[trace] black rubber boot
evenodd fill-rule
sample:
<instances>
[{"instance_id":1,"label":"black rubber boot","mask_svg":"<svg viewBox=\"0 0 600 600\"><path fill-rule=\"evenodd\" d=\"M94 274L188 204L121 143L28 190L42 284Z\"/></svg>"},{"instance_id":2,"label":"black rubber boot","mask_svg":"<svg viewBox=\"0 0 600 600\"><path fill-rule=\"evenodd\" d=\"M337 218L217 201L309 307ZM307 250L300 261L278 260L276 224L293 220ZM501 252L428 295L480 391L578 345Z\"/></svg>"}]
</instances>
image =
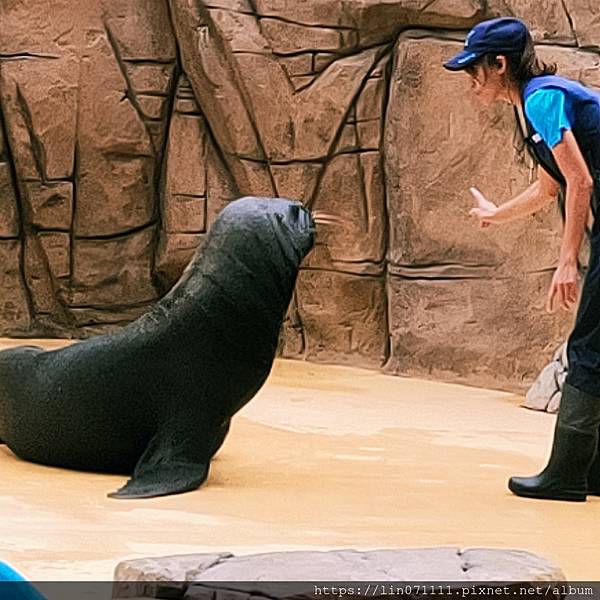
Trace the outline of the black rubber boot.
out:
<instances>
[{"instance_id":1,"label":"black rubber boot","mask_svg":"<svg viewBox=\"0 0 600 600\"><path fill-rule=\"evenodd\" d=\"M584 501L588 492L588 475L597 451L600 420L600 399L585 393L565 383L561 400L551 455L547 466L539 475L531 477L511 477L507 486L516 495L530 498L575 501Z\"/></svg>"}]
</instances>

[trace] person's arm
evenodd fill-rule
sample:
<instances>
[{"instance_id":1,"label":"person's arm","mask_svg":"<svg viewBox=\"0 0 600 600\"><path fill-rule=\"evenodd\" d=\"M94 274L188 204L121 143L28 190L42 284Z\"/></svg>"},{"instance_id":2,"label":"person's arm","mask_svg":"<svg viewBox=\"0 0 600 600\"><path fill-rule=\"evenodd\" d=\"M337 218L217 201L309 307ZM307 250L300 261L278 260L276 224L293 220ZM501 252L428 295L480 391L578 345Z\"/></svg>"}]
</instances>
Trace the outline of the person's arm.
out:
<instances>
[{"instance_id":1,"label":"person's arm","mask_svg":"<svg viewBox=\"0 0 600 600\"><path fill-rule=\"evenodd\" d=\"M470 188L471 193L477 203L477 207L471 209L470 214L480 220L480 226L485 227L491 224L499 224L521 219L540 210L556 198L560 186L541 166L538 170L538 179L523 192L511 200L499 206L490 201L476 188Z\"/></svg>"},{"instance_id":2,"label":"person's arm","mask_svg":"<svg viewBox=\"0 0 600 600\"><path fill-rule=\"evenodd\" d=\"M561 244L558 266L554 275L548 295L547 310L553 312L555 300L568 311L577 301L578 289L578 257L588 218L590 207L590 201L593 190L593 180L574 135L571 130L565 130L561 141L552 150L554 158L566 181L565 221Z\"/></svg>"}]
</instances>

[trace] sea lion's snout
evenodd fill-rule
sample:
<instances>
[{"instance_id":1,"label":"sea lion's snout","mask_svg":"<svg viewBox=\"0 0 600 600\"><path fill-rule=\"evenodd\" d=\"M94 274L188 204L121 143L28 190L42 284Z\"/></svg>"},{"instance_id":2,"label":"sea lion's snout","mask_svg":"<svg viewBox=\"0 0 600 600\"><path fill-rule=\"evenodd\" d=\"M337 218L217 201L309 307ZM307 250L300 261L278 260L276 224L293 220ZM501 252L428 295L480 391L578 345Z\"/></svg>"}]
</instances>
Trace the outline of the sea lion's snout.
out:
<instances>
[{"instance_id":1,"label":"sea lion's snout","mask_svg":"<svg viewBox=\"0 0 600 600\"><path fill-rule=\"evenodd\" d=\"M293 222L298 224L302 228L314 228L314 222L311 214L309 210L299 204L292 204L290 207L290 217Z\"/></svg>"},{"instance_id":2,"label":"sea lion's snout","mask_svg":"<svg viewBox=\"0 0 600 600\"><path fill-rule=\"evenodd\" d=\"M292 224L294 229L302 232L313 231L315 230L315 223L311 211L299 203L294 203L289 205L288 212L286 219Z\"/></svg>"},{"instance_id":3,"label":"sea lion's snout","mask_svg":"<svg viewBox=\"0 0 600 600\"><path fill-rule=\"evenodd\" d=\"M299 215L298 220L302 227L308 230L314 231L316 228L316 224L313 217L311 211L306 208L302 206L297 206Z\"/></svg>"}]
</instances>

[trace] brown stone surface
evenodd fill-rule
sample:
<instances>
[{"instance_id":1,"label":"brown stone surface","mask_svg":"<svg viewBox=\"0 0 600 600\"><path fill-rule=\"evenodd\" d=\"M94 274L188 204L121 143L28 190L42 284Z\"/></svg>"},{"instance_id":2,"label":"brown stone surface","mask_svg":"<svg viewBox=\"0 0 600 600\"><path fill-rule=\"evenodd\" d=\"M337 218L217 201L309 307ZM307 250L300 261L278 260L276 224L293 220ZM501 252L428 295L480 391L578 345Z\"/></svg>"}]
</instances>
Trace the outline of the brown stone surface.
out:
<instances>
[{"instance_id":1,"label":"brown stone surface","mask_svg":"<svg viewBox=\"0 0 600 600\"><path fill-rule=\"evenodd\" d=\"M16 196L12 180L9 163L4 162L0 162L0 237L14 237L18 236L17 203Z\"/></svg>"},{"instance_id":2,"label":"brown stone surface","mask_svg":"<svg viewBox=\"0 0 600 600\"><path fill-rule=\"evenodd\" d=\"M45 184L37 182L24 182L23 193L27 200L31 213L31 224L40 229L57 229L69 231L72 225L73 205L73 184L69 182L53 182Z\"/></svg>"},{"instance_id":3,"label":"brown stone surface","mask_svg":"<svg viewBox=\"0 0 600 600\"><path fill-rule=\"evenodd\" d=\"M152 137L138 102L122 101L127 93L132 100L133 94L129 89L108 38L98 40L93 59L82 63L80 77L90 84L81 86L79 125L81 136L85 136L86 143L78 145L78 188L74 230L78 236L114 235L148 224L155 212L154 172L155 160ZM98 210L98 206L104 206L104 210Z\"/></svg>"},{"instance_id":4,"label":"brown stone surface","mask_svg":"<svg viewBox=\"0 0 600 600\"><path fill-rule=\"evenodd\" d=\"M25 333L31 325L31 315L28 304L27 292L25 288L21 273L21 246L17 240L0 240L0 264L2 268L0 272L0 325L3 331L15 335Z\"/></svg>"},{"instance_id":5,"label":"brown stone surface","mask_svg":"<svg viewBox=\"0 0 600 600\"><path fill-rule=\"evenodd\" d=\"M12 156L19 176L25 179L43 181L67 178L73 175L73 167L77 120L78 75L79 65L73 57L51 58L3 60L0 70L0 94Z\"/></svg>"},{"instance_id":6,"label":"brown stone surface","mask_svg":"<svg viewBox=\"0 0 600 600\"><path fill-rule=\"evenodd\" d=\"M171 120L167 150L169 158L166 168L165 196L162 219L165 230L171 232L206 232L206 130L203 119L199 116L187 114L175 113Z\"/></svg>"},{"instance_id":7,"label":"brown stone surface","mask_svg":"<svg viewBox=\"0 0 600 600\"><path fill-rule=\"evenodd\" d=\"M66 284L71 274L70 255L70 239L69 234L60 232L40 232L39 236L39 240L43 250L47 258L49 270L56 281L62 280Z\"/></svg>"},{"instance_id":8,"label":"brown stone surface","mask_svg":"<svg viewBox=\"0 0 600 600\"><path fill-rule=\"evenodd\" d=\"M106 240L77 239L73 248L73 262L72 285L70 305L80 307L91 306L130 305L147 302L157 297L151 282L152 252L155 233L154 228L146 228L137 233Z\"/></svg>"},{"instance_id":9,"label":"brown stone surface","mask_svg":"<svg viewBox=\"0 0 600 600\"><path fill-rule=\"evenodd\" d=\"M186 599L209 598L216 592L218 597L244 598L255 597L278 598L303 598L315 596L314 586L299 582L396 582L400 587L402 582L458 582L455 586L460 589L463 581L493 581L499 585L530 586L543 582L544 588L557 586L566 579L560 569L548 561L532 553L518 550L475 548L462 550L454 547L376 550L367 551L348 550L275 552L242 556L207 554L172 556L121 562L115 570L114 598L129 598L138 596L182 598L184 589ZM376 598L386 596L385 591L373 585L369 593L365 587L362 592ZM168 580L174 586L166 593Z\"/></svg>"},{"instance_id":10,"label":"brown stone surface","mask_svg":"<svg viewBox=\"0 0 600 600\"><path fill-rule=\"evenodd\" d=\"M584 47L590 47L596 49L600 47L600 7L597 3L591 2L581 2L577 0L565 0L564 4L572 21L574 32L579 46Z\"/></svg>"},{"instance_id":11,"label":"brown stone surface","mask_svg":"<svg viewBox=\"0 0 600 600\"><path fill-rule=\"evenodd\" d=\"M482 18L512 14L528 20L543 58L560 63L561 72L600 88L600 57L589 50L599 47L598 8L575 0L491 0L485 3L474 0L307 0L299 3L282 0L170 0L163 2L113 0L85 3L75 11L67 0L55 0L49 13L45 5L6 0L0 9L0 239L13 258L0 266L1 277L13 281L16 255L23 257L19 286L6 285L18 310L5 311L0 332L83 335L124 322L174 283L222 206L242 195L287 196L338 216L338 225L320 228L317 245L300 278L296 301L283 330L281 349L286 355L388 368L389 372L431 373L517 389L533 377L568 330L567 319L539 314L546 273L556 262L558 240L556 211L548 210L523 223L481 232L468 220L468 186L477 185L494 200L504 201L531 181L529 162L515 136L512 113L499 108L486 113L467 99L466 78L444 72L439 63L458 48L468 28ZM503 306L518 300L523 306L507 326ZM474 322L460 323L465 311L458 298L466 300ZM434 343L452 349L452 360L433 350ZM492 366L503 351L512 357L495 370ZM17 298L26 285L28 304ZM456 335L450 347L440 335Z\"/></svg>"},{"instance_id":12,"label":"brown stone surface","mask_svg":"<svg viewBox=\"0 0 600 600\"><path fill-rule=\"evenodd\" d=\"M335 267L342 270L363 272L369 268L364 263L379 264L383 261L385 253L384 200L383 166L379 152L351 153L337 155L329 162L322 177L319 191L314 204L315 209L329 210L342 219L341 225L323 227L319 233L319 245L306 261L308 266Z\"/></svg>"},{"instance_id":13,"label":"brown stone surface","mask_svg":"<svg viewBox=\"0 0 600 600\"><path fill-rule=\"evenodd\" d=\"M297 287L297 297L299 301L299 316L304 334L305 354L308 359L343 364L350 364L376 367L382 364L387 350L387 327L385 307L385 286L383 277L360 276L332 271L320 271L306 270L300 275Z\"/></svg>"},{"instance_id":14,"label":"brown stone surface","mask_svg":"<svg viewBox=\"0 0 600 600\"><path fill-rule=\"evenodd\" d=\"M63 305L63 299L59 293L59 288L54 278L53 267L62 268L56 264L57 254L49 249L50 254L53 258L53 263L51 267L48 254L40 236L27 235L24 240L23 252L25 283L30 294L33 311L38 315L50 315L52 319L56 320L57 325L63 326L67 324L68 318Z\"/></svg>"},{"instance_id":15,"label":"brown stone surface","mask_svg":"<svg viewBox=\"0 0 600 600\"><path fill-rule=\"evenodd\" d=\"M546 363L547 357L555 349L552 340L563 340L569 327L569 320L546 314L543 309L546 291L552 274L534 274L517 277L493 279L487 277L471 278L460 275L456 278L440 279L391 277L388 286L391 319L391 357L387 367L388 372L405 375L418 375L426 374L435 378L478 385L488 384L493 380L498 387L524 391ZM532 298L537 298L537 303L530 303Z\"/></svg>"}]
</instances>

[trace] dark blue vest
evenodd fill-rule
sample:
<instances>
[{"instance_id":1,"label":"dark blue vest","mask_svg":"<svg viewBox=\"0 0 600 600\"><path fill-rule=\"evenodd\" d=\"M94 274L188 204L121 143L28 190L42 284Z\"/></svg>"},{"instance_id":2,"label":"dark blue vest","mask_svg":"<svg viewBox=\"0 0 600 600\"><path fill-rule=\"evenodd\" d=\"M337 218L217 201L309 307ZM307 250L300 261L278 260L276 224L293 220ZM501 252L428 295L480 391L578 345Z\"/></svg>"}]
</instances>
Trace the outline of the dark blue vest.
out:
<instances>
[{"instance_id":1,"label":"dark blue vest","mask_svg":"<svg viewBox=\"0 0 600 600\"><path fill-rule=\"evenodd\" d=\"M595 183L594 198L591 206L595 217L600 193L600 95L578 82L557 76L540 76L530 79L523 89L523 104L531 94L540 89L558 89L564 92L565 98L565 108L574 136L577 141ZM552 152L537 133L525 115L528 130L525 140L535 160L556 180L565 188L565 180L553 157Z\"/></svg>"}]
</instances>

